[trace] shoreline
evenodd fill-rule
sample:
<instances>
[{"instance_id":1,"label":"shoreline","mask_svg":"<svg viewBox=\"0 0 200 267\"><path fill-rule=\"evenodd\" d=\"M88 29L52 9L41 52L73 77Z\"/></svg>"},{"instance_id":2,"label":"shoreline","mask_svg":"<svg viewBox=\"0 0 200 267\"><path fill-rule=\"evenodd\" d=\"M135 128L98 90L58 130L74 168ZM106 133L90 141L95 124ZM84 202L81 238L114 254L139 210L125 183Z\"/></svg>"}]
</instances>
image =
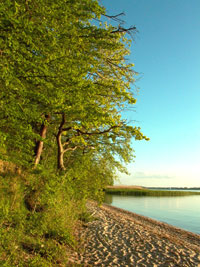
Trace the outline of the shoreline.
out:
<instances>
[{"instance_id":1,"label":"shoreline","mask_svg":"<svg viewBox=\"0 0 200 267\"><path fill-rule=\"evenodd\" d=\"M93 202L89 202L87 206L88 210L95 219L94 220L83 225L82 229L80 229L80 237L83 241L82 248L76 255L71 261L82 266L106 266L104 267L113 266L119 267L126 266L136 266L171 267L177 266L184 267L193 266L195 267L200 266L200 235L189 232L165 223L160 222L153 219L124 210L119 208L104 204L99 207Z\"/></svg>"},{"instance_id":2,"label":"shoreline","mask_svg":"<svg viewBox=\"0 0 200 267\"><path fill-rule=\"evenodd\" d=\"M194 233L184 229L172 225L165 222L162 222L158 220L142 215L132 212L104 203L103 206L106 207L111 210L124 214L126 214L135 220L138 220L138 223L143 223L148 224L148 227L154 227L154 231L156 227L156 234L163 233L166 235L167 232L170 237L175 236L179 239L184 242L190 242L194 248L195 249L197 245L198 250L200 250L200 234Z\"/></svg>"}]
</instances>

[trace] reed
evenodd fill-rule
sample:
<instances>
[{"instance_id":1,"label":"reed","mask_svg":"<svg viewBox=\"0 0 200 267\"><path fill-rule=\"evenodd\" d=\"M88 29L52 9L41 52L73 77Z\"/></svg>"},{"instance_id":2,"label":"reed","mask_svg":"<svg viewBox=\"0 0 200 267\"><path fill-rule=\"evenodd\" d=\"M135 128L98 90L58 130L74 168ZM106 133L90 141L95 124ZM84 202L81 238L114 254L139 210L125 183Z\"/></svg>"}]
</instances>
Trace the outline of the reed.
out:
<instances>
[{"instance_id":1,"label":"reed","mask_svg":"<svg viewBox=\"0 0 200 267\"><path fill-rule=\"evenodd\" d=\"M105 191L107 194L122 195L142 196L155 196L159 197L170 196L185 196L196 195L200 195L200 192L191 192L185 191L163 190L157 190L145 189L127 188L121 188L117 187L119 188L106 188Z\"/></svg>"}]
</instances>

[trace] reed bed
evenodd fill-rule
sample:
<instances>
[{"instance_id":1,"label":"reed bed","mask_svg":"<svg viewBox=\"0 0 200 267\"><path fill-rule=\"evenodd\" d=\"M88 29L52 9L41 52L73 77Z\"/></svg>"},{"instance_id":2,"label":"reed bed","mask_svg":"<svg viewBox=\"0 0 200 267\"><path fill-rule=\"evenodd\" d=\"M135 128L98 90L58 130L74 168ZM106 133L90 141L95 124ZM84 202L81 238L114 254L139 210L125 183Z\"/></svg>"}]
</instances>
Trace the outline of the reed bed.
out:
<instances>
[{"instance_id":1,"label":"reed bed","mask_svg":"<svg viewBox=\"0 0 200 267\"><path fill-rule=\"evenodd\" d=\"M170 196L187 196L196 195L200 195L200 192L185 191L171 190L156 190L146 189L128 188L118 188L120 187L114 188L114 187L112 188L106 188L105 191L107 194L120 195L140 196L155 196L159 197Z\"/></svg>"}]
</instances>

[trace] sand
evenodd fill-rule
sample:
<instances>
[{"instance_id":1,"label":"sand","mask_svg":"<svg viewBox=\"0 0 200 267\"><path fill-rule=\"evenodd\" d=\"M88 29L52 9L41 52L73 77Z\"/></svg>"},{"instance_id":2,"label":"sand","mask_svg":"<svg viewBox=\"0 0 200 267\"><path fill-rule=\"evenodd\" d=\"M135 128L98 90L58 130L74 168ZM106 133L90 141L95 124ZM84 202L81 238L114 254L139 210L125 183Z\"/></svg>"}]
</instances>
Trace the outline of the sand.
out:
<instances>
[{"instance_id":1,"label":"sand","mask_svg":"<svg viewBox=\"0 0 200 267\"><path fill-rule=\"evenodd\" d=\"M108 267L123 266L132 267L139 266L154 266L173 267L178 266L182 267L189 266L200 266L200 236L172 226L146 217L104 204L99 208L94 202L88 203L88 208L96 219L84 225L80 233L80 238L85 241L82 245L82 250L71 259L78 266L102 266Z\"/></svg>"}]
</instances>

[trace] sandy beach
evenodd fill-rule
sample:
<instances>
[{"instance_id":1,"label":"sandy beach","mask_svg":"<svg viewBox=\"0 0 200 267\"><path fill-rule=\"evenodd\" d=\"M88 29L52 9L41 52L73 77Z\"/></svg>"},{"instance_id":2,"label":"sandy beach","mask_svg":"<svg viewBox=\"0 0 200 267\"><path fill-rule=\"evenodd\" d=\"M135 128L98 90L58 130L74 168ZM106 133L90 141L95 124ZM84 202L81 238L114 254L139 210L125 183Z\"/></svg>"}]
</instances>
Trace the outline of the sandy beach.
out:
<instances>
[{"instance_id":1,"label":"sandy beach","mask_svg":"<svg viewBox=\"0 0 200 267\"><path fill-rule=\"evenodd\" d=\"M94 203L88 203L88 210L92 213L95 220L84 225L80 233L81 239L84 240L82 252L74 255L74 263L83 266L113 266L111 267L120 266L142 266L154 266L173 267L178 266L182 267L189 266L200 266L200 235L194 234L180 229L164 223L117 208L104 204L100 208Z\"/></svg>"}]
</instances>

